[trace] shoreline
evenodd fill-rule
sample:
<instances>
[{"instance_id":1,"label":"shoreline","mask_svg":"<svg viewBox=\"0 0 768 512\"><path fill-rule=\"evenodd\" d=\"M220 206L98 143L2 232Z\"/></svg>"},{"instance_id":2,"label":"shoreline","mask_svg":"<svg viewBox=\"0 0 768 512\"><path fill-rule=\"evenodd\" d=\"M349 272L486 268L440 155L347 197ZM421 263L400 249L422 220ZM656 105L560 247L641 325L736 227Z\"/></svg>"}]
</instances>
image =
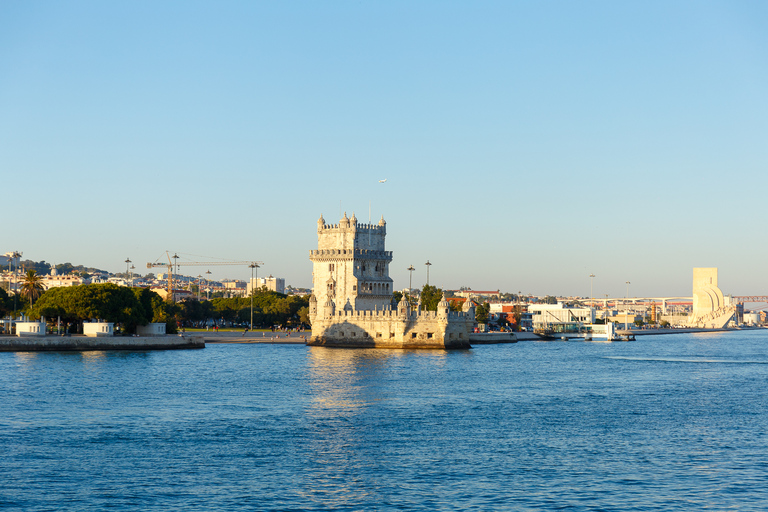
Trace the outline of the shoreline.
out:
<instances>
[{"instance_id":1,"label":"shoreline","mask_svg":"<svg viewBox=\"0 0 768 512\"><path fill-rule=\"evenodd\" d=\"M0 337L0 352L82 351L124 350L129 351L156 350L202 349L206 346L204 339L200 336L187 336L183 337L173 335L144 337L132 336L89 337L80 335L73 336L17 336Z\"/></svg>"}]
</instances>

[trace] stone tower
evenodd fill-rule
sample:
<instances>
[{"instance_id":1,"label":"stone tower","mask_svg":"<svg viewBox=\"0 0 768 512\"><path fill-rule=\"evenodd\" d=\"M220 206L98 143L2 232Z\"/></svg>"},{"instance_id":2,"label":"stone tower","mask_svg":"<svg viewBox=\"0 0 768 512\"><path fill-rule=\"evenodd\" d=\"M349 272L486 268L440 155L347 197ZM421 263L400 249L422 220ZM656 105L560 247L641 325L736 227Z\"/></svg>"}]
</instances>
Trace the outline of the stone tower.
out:
<instances>
[{"instance_id":1,"label":"stone tower","mask_svg":"<svg viewBox=\"0 0 768 512\"><path fill-rule=\"evenodd\" d=\"M318 249L310 252L310 259L313 264L313 294L317 309L329 307L329 302L333 303L335 311L346 308L356 311L382 309L390 305L393 291L393 283L389 275L389 264L392 260L392 251L385 251L386 224L383 217L377 225L369 224L359 224L354 214L349 219L345 213L339 224L332 225L326 224L322 214L317 223Z\"/></svg>"},{"instance_id":2,"label":"stone tower","mask_svg":"<svg viewBox=\"0 0 768 512\"><path fill-rule=\"evenodd\" d=\"M389 275L389 265L392 260L392 252L385 250L386 224L383 218L376 224L359 224L354 214L349 219L345 213L339 224L329 226L321 215L317 223L318 249L310 251L310 259L313 264L313 292L309 304L312 333L307 345L331 347L382 348L470 349L469 334L474 322L474 307L469 307L461 312L452 312L445 298L440 302L436 311L423 311L419 306L414 310L405 298L393 307L393 283Z\"/></svg>"}]
</instances>

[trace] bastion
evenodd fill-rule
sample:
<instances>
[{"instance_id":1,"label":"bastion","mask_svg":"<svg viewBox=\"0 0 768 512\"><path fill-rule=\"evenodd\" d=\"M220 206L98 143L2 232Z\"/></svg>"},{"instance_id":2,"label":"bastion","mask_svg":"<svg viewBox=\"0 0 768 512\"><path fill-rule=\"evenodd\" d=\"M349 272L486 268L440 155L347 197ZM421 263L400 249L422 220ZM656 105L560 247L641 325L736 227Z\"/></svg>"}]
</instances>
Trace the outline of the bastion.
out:
<instances>
[{"instance_id":1,"label":"bastion","mask_svg":"<svg viewBox=\"0 0 768 512\"><path fill-rule=\"evenodd\" d=\"M383 217L377 225L358 223L354 213L350 219L345 213L339 224L328 225L322 216L317 222L318 249L309 252L313 266L313 292L309 304L312 335L307 345L332 347L363 348L470 349L469 337L475 318L474 306L468 300L461 312L452 312L445 298L438 304L437 311L424 311L420 303L413 306L404 298L397 304L392 303L393 283L389 275L389 265L392 260L392 251L385 251L386 224Z\"/></svg>"}]
</instances>

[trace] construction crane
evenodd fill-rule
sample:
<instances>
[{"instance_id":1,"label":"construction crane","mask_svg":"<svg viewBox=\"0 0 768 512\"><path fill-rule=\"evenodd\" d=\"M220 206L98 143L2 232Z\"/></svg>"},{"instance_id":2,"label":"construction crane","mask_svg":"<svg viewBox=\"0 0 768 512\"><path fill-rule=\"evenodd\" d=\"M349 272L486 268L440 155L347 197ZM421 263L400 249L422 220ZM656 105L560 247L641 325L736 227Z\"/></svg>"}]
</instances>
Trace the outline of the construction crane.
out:
<instances>
[{"instance_id":1,"label":"construction crane","mask_svg":"<svg viewBox=\"0 0 768 512\"><path fill-rule=\"evenodd\" d=\"M173 291L173 284L174 267L187 266L210 266L233 265L243 265L251 267L259 267L263 265L263 262L259 261L239 261L217 262L179 262L177 261L179 257L175 252L172 258L167 250L166 255L168 259L168 263L155 262L147 263L147 268L150 269L160 267L167 267L168 280L168 300L175 303L175 299ZM172 259L176 260L173 262L170 260Z\"/></svg>"}]
</instances>

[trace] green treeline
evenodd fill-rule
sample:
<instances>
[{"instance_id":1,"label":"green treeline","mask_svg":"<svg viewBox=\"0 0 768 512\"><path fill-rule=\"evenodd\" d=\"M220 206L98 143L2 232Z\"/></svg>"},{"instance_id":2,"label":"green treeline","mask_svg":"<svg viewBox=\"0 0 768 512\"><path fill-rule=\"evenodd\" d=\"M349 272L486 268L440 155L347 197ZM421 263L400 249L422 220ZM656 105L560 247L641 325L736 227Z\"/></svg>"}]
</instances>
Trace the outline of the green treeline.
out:
<instances>
[{"instance_id":1,"label":"green treeline","mask_svg":"<svg viewBox=\"0 0 768 512\"><path fill-rule=\"evenodd\" d=\"M170 333L175 331L177 309L175 305L167 303L156 293L146 288L132 288L122 287L112 283L52 288L43 293L28 313L30 318L37 319L43 317L50 321L60 318L65 325L70 326L69 332L76 332L77 325L85 320L98 319L119 324L123 333L135 333L137 325L146 325L151 322L166 322Z\"/></svg>"},{"instance_id":2,"label":"green treeline","mask_svg":"<svg viewBox=\"0 0 768 512\"><path fill-rule=\"evenodd\" d=\"M253 321L254 327L288 326L309 325L308 310L308 297L296 296L290 296L261 288L253 295ZM208 301L186 301L179 304L181 309L180 318L184 325L191 325L211 319L216 321L244 323L250 323L251 313L251 297L244 298L215 298Z\"/></svg>"},{"instance_id":3,"label":"green treeline","mask_svg":"<svg viewBox=\"0 0 768 512\"><path fill-rule=\"evenodd\" d=\"M85 320L99 319L119 325L123 333L135 333L137 326L155 322L164 322L168 333L176 333L177 327L201 324L210 320L217 322L250 322L251 308L251 298L221 298L200 302L192 300L174 304L165 301L156 293L146 288L130 288L108 283L52 288L41 295L27 312L29 317L35 319L45 317L49 322L59 319L69 327L69 332L78 332L78 325ZM286 326L296 326L302 323L308 325L308 298L281 294L262 289L253 296L253 326L268 327L275 325Z\"/></svg>"}]
</instances>

